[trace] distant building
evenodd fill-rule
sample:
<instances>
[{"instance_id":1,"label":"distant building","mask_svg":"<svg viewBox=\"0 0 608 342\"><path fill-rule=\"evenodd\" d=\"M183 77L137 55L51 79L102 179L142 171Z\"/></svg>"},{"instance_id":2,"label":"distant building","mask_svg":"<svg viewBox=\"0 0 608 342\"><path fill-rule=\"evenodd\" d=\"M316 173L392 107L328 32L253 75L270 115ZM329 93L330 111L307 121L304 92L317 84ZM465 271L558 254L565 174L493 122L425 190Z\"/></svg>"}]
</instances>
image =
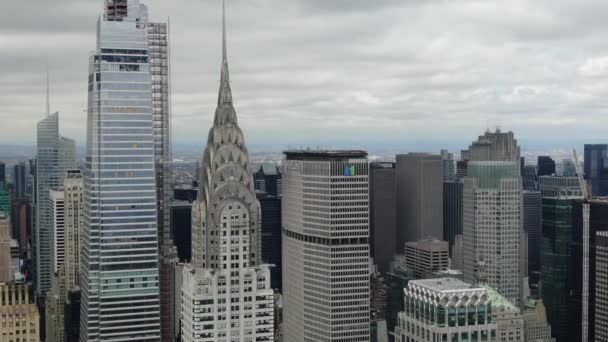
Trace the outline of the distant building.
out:
<instances>
[{"instance_id":1,"label":"distant building","mask_svg":"<svg viewBox=\"0 0 608 342\"><path fill-rule=\"evenodd\" d=\"M537 173L536 166L532 165L526 165L521 169L523 170L522 177L522 186L524 190L529 190L533 191L538 190L538 186L539 181Z\"/></svg>"},{"instance_id":2,"label":"distant building","mask_svg":"<svg viewBox=\"0 0 608 342\"><path fill-rule=\"evenodd\" d=\"M608 195L608 144L585 144L584 149L584 175L591 188L591 192L593 196L604 196Z\"/></svg>"},{"instance_id":3,"label":"distant building","mask_svg":"<svg viewBox=\"0 0 608 342\"><path fill-rule=\"evenodd\" d=\"M0 302L0 315L3 319L3 324L0 330L2 333L2 341L12 342L19 341L36 342L40 340L40 316L34 300L30 295L30 287L26 284L0 283L0 298L5 299Z\"/></svg>"},{"instance_id":4,"label":"distant building","mask_svg":"<svg viewBox=\"0 0 608 342\"><path fill-rule=\"evenodd\" d=\"M173 188L174 200L179 201L184 201L189 202L191 203L197 199L197 197L198 189L194 187L190 186L183 186L179 187Z\"/></svg>"},{"instance_id":5,"label":"distant building","mask_svg":"<svg viewBox=\"0 0 608 342\"><path fill-rule=\"evenodd\" d=\"M262 246L261 253L263 263L275 266L271 268L271 284L272 288L277 289L282 293L282 243L281 220L281 198L270 195L264 192L257 191L256 196L260 203L262 219L261 227L262 231L261 242Z\"/></svg>"},{"instance_id":6,"label":"distant building","mask_svg":"<svg viewBox=\"0 0 608 342\"><path fill-rule=\"evenodd\" d=\"M529 342L555 342L555 338L551 337L551 327L548 323L547 319L545 306L543 304L542 300L528 300L525 304L523 315L524 327L524 341Z\"/></svg>"},{"instance_id":7,"label":"distant building","mask_svg":"<svg viewBox=\"0 0 608 342\"><path fill-rule=\"evenodd\" d=\"M395 331L395 342L425 341L496 341L498 326L493 320L494 305L491 301L485 288L475 286L453 278L440 278L436 279L414 280L409 282L405 292L405 310L398 315L399 324Z\"/></svg>"},{"instance_id":8,"label":"distant building","mask_svg":"<svg viewBox=\"0 0 608 342\"><path fill-rule=\"evenodd\" d=\"M443 238L443 176L442 159L440 155L434 155L423 153L410 153L396 155L396 182L397 224L397 252L403 252L404 242L414 242L430 236L439 239Z\"/></svg>"},{"instance_id":9,"label":"distant building","mask_svg":"<svg viewBox=\"0 0 608 342\"><path fill-rule=\"evenodd\" d=\"M29 199L21 199L23 200L18 200L14 203L12 219L13 223L13 237L17 239L19 243L20 251L21 256L25 259L29 250L29 245L32 223L32 207Z\"/></svg>"},{"instance_id":10,"label":"distant building","mask_svg":"<svg viewBox=\"0 0 608 342\"><path fill-rule=\"evenodd\" d=\"M281 196L282 182L281 177L281 173L279 167L275 163L269 162L263 162L258 171L253 175L254 179L255 190L263 191L272 196Z\"/></svg>"},{"instance_id":11,"label":"distant building","mask_svg":"<svg viewBox=\"0 0 608 342\"><path fill-rule=\"evenodd\" d=\"M63 188L58 190L53 189L49 190L49 199L50 225L49 234L51 270L55 274L58 270L59 266L63 263L65 254L65 220L64 193Z\"/></svg>"},{"instance_id":12,"label":"distant building","mask_svg":"<svg viewBox=\"0 0 608 342\"><path fill-rule=\"evenodd\" d=\"M2 161L0 161L0 187L6 188L7 184L6 169L6 164Z\"/></svg>"},{"instance_id":13,"label":"distant building","mask_svg":"<svg viewBox=\"0 0 608 342\"><path fill-rule=\"evenodd\" d=\"M560 175L566 177L575 177L576 175L576 168L574 162L570 159L563 159L562 162Z\"/></svg>"},{"instance_id":14,"label":"distant building","mask_svg":"<svg viewBox=\"0 0 608 342\"><path fill-rule=\"evenodd\" d=\"M20 162L13 166L13 181L15 196L16 200L24 199L26 194L27 186L27 172L26 165L24 162Z\"/></svg>"},{"instance_id":15,"label":"distant building","mask_svg":"<svg viewBox=\"0 0 608 342\"><path fill-rule=\"evenodd\" d=\"M11 252L10 248L11 244L11 225L9 217L2 212L0 212L0 283L4 283L13 281L13 276L11 264Z\"/></svg>"},{"instance_id":16,"label":"distant building","mask_svg":"<svg viewBox=\"0 0 608 342\"><path fill-rule=\"evenodd\" d=\"M538 156L537 163L537 174L540 178L540 176L551 175L555 175L556 173L556 164L554 160L550 157L548 156Z\"/></svg>"},{"instance_id":17,"label":"distant building","mask_svg":"<svg viewBox=\"0 0 608 342\"><path fill-rule=\"evenodd\" d=\"M442 164L443 182L453 182L456 180L456 176L454 159L454 155L446 150L441 150L440 153L442 160Z\"/></svg>"},{"instance_id":18,"label":"distant building","mask_svg":"<svg viewBox=\"0 0 608 342\"><path fill-rule=\"evenodd\" d=\"M459 181L460 182L443 182L443 240L448 241L451 256L456 235L462 235L463 213L463 183Z\"/></svg>"},{"instance_id":19,"label":"distant building","mask_svg":"<svg viewBox=\"0 0 608 342\"><path fill-rule=\"evenodd\" d=\"M574 176L570 177L560 176L542 176L540 179L539 188L541 192L541 197L570 197L575 196L582 197L581 189L579 183L578 177Z\"/></svg>"},{"instance_id":20,"label":"distant building","mask_svg":"<svg viewBox=\"0 0 608 342\"><path fill-rule=\"evenodd\" d=\"M597 257L595 284L595 290L596 294L595 301L595 323L596 321L594 340L596 342L608 342L608 231L597 232L596 241L596 253Z\"/></svg>"},{"instance_id":21,"label":"distant building","mask_svg":"<svg viewBox=\"0 0 608 342\"><path fill-rule=\"evenodd\" d=\"M467 176L467 164L468 160L459 160L457 161L456 162L456 179L460 180Z\"/></svg>"},{"instance_id":22,"label":"distant building","mask_svg":"<svg viewBox=\"0 0 608 342\"><path fill-rule=\"evenodd\" d=\"M542 199L540 191L534 191L524 190L522 194L523 196L523 225L524 231L527 237L527 273L530 279L530 285L533 289L533 290L536 295L538 289L537 286L540 279L541 263L541 252L542 208Z\"/></svg>"},{"instance_id":23,"label":"distant building","mask_svg":"<svg viewBox=\"0 0 608 342\"><path fill-rule=\"evenodd\" d=\"M449 266L449 251L448 242L432 238L428 238L414 242L405 242L405 257L407 269L413 270L415 275L418 279L422 279L428 277L433 273L439 271L447 270Z\"/></svg>"},{"instance_id":24,"label":"distant building","mask_svg":"<svg viewBox=\"0 0 608 342\"><path fill-rule=\"evenodd\" d=\"M64 321L69 324L64 324L64 342L79 342L80 316L80 287L74 287L70 289L69 288L64 309Z\"/></svg>"},{"instance_id":25,"label":"distant building","mask_svg":"<svg viewBox=\"0 0 608 342\"><path fill-rule=\"evenodd\" d=\"M387 162L372 162L370 165L369 185L370 227L370 251L379 272L386 273L389 269L390 263L397 249L396 234L396 214L395 163Z\"/></svg>"}]
</instances>

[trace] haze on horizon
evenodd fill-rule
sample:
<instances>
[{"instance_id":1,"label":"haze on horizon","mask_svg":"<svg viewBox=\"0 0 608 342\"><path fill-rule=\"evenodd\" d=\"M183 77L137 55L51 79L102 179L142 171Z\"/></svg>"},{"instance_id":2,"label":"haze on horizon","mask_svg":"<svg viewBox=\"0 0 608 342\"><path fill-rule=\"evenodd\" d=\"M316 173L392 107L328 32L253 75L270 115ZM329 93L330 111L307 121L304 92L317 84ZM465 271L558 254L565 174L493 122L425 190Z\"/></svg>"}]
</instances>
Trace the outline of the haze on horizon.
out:
<instances>
[{"instance_id":1,"label":"haze on horizon","mask_svg":"<svg viewBox=\"0 0 608 342\"><path fill-rule=\"evenodd\" d=\"M559 0L468 1L360 0L227 0L228 48L232 88L239 121L249 145L316 145L344 142L379 144L403 141L471 141L485 130L496 126L515 132L518 141L550 141L566 147L571 142L603 140L608 119L605 101L608 91L608 25L608 2L600 0L578 2ZM34 144L36 122L45 116L45 71L47 63L51 73L51 110L60 112L62 134L84 143L86 131L87 67L89 53L94 49L96 20L102 9L103 0L7 1L0 16L0 144ZM149 7L151 19L171 18L173 141L178 144L203 144L216 107L220 63L221 1L188 0L143 0Z\"/></svg>"}]
</instances>

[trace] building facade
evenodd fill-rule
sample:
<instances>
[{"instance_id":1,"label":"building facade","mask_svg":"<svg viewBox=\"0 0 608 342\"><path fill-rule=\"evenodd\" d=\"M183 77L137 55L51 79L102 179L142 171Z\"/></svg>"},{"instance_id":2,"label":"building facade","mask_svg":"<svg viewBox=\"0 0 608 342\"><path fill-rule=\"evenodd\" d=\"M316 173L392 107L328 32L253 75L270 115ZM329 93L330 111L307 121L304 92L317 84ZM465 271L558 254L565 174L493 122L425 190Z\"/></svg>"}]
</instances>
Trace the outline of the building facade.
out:
<instances>
[{"instance_id":1,"label":"building facade","mask_svg":"<svg viewBox=\"0 0 608 342\"><path fill-rule=\"evenodd\" d=\"M581 186L580 188L578 177L574 176L569 177L563 176L543 176L539 178L539 188L542 197L570 197L575 196L582 197Z\"/></svg>"},{"instance_id":2,"label":"building facade","mask_svg":"<svg viewBox=\"0 0 608 342\"><path fill-rule=\"evenodd\" d=\"M13 166L13 181L15 197L17 200L24 199L25 197L27 185L27 170L25 162L19 162Z\"/></svg>"},{"instance_id":3,"label":"building facade","mask_svg":"<svg viewBox=\"0 0 608 342\"><path fill-rule=\"evenodd\" d=\"M422 153L410 153L396 156L396 177L397 229L397 244L398 252L403 252L405 242L413 242L429 237L441 239L443 235L443 214L442 210L443 200L443 164L441 156Z\"/></svg>"},{"instance_id":4,"label":"building facade","mask_svg":"<svg viewBox=\"0 0 608 342\"><path fill-rule=\"evenodd\" d=\"M442 164L443 182L452 182L456 181L456 173L455 166L454 157L453 153L450 153L446 150L441 150L440 153L442 160Z\"/></svg>"},{"instance_id":5,"label":"building facade","mask_svg":"<svg viewBox=\"0 0 608 342\"><path fill-rule=\"evenodd\" d=\"M591 188L591 194L594 196L604 196L608 195L608 144L584 144L584 175L587 182Z\"/></svg>"},{"instance_id":6,"label":"building facade","mask_svg":"<svg viewBox=\"0 0 608 342\"><path fill-rule=\"evenodd\" d=\"M271 284L272 288L282 292L282 257L281 253L282 247L281 218L281 198L270 195L264 192L257 191L256 196L260 202L261 212L261 227L262 231L261 242L262 246L261 255L263 263L273 265L271 269Z\"/></svg>"},{"instance_id":7,"label":"building facade","mask_svg":"<svg viewBox=\"0 0 608 342\"><path fill-rule=\"evenodd\" d=\"M596 255L597 261L596 265L595 290L595 322L597 322L595 330L594 339L595 342L608 342L608 231L597 232L596 241Z\"/></svg>"},{"instance_id":8,"label":"building facade","mask_svg":"<svg viewBox=\"0 0 608 342\"><path fill-rule=\"evenodd\" d=\"M524 190L522 194L523 204L523 227L527 240L527 274L530 280L530 285L533 291L537 294L537 286L540 276L541 241L542 219L542 199L540 191L536 191Z\"/></svg>"},{"instance_id":9,"label":"building facade","mask_svg":"<svg viewBox=\"0 0 608 342\"><path fill-rule=\"evenodd\" d=\"M370 163L369 188L370 222L370 241L371 255L379 272L384 273L389 270L390 263L397 250L396 233L396 214L395 163L385 162L375 163L377 162Z\"/></svg>"},{"instance_id":10,"label":"building facade","mask_svg":"<svg viewBox=\"0 0 608 342\"><path fill-rule=\"evenodd\" d=\"M224 14L220 87L214 121L208 135L207 145L203 154L203 171L200 178L198 196L192 207L192 263L184 265L181 280L181 341L209 341L217 342L240 341L273 341L275 336L274 313L274 292L270 286L270 271L268 266L261 264L262 233L260 204L255 195L253 178L248 168L249 160L243 133L239 127L230 86L226 47L226 28Z\"/></svg>"},{"instance_id":11,"label":"building facade","mask_svg":"<svg viewBox=\"0 0 608 342\"><path fill-rule=\"evenodd\" d=\"M65 223L64 192L62 187L61 189L53 189L49 190L49 196L50 228L49 235L51 266L51 270L53 274L57 272L59 267L63 263L65 252L65 241L64 239Z\"/></svg>"},{"instance_id":12,"label":"building facade","mask_svg":"<svg viewBox=\"0 0 608 342\"><path fill-rule=\"evenodd\" d=\"M551 332L551 327L547 321L546 310L542 300L531 300L531 299L526 302L523 313L524 329L524 341L529 342L555 342L555 338L552 337Z\"/></svg>"},{"instance_id":13,"label":"building facade","mask_svg":"<svg viewBox=\"0 0 608 342\"><path fill-rule=\"evenodd\" d=\"M156 167L152 79L148 30L148 9L137 0L115 0L106 2L103 16L97 22L97 49L90 59L86 157L84 179L84 212L80 287L81 299L80 339L88 341L144 339L150 341L161 341L159 285L159 264Z\"/></svg>"},{"instance_id":14,"label":"building facade","mask_svg":"<svg viewBox=\"0 0 608 342\"><path fill-rule=\"evenodd\" d=\"M406 242L405 247L405 254L406 268L414 271L416 278L421 279L430 277L432 273L439 271L444 271L448 269L449 265L449 247L448 242L432 238L428 238L414 242Z\"/></svg>"},{"instance_id":15,"label":"building facade","mask_svg":"<svg viewBox=\"0 0 608 342\"><path fill-rule=\"evenodd\" d=\"M264 162L253 176L254 176L255 188L257 190L265 192L272 196L280 197L282 188L282 179L281 172L278 166L271 162Z\"/></svg>"},{"instance_id":16,"label":"building facade","mask_svg":"<svg viewBox=\"0 0 608 342\"><path fill-rule=\"evenodd\" d=\"M455 182L443 182L443 240L448 242L450 250L450 255L455 242L456 235L462 235L463 213L463 183L459 181Z\"/></svg>"},{"instance_id":17,"label":"building facade","mask_svg":"<svg viewBox=\"0 0 608 342\"><path fill-rule=\"evenodd\" d=\"M493 321L493 306L485 288L475 286L453 278L440 278L436 279L415 280L410 281L405 291L405 310L399 313L399 323L395 332L395 342L472 341L497 342L497 326Z\"/></svg>"},{"instance_id":18,"label":"building facade","mask_svg":"<svg viewBox=\"0 0 608 342\"><path fill-rule=\"evenodd\" d=\"M35 247L35 287L37 296L43 297L50 288L50 283L52 271L51 259L50 228L52 223L50 219L51 214L49 206L50 202L49 195L49 190L61 187L63 183L63 176L66 170L75 168L75 142L59 135L59 113L53 113L37 123L37 155L35 173L35 184L36 188L34 205L35 211L35 220L33 239L32 243Z\"/></svg>"},{"instance_id":19,"label":"building facade","mask_svg":"<svg viewBox=\"0 0 608 342\"><path fill-rule=\"evenodd\" d=\"M547 175L555 175L556 173L556 164L554 160L550 157L548 156L538 156L537 161L537 176L539 177Z\"/></svg>"},{"instance_id":20,"label":"building facade","mask_svg":"<svg viewBox=\"0 0 608 342\"><path fill-rule=\"evenodd\" d=\"M523 252L522 244L524 240L521 209L522 205L519 148L512 132L504 133L497 131L493 133L487 132L470 145L468 166L463 188L463 246L464 278L466 282L473 283L483 282L494 288L513 303L521 303L522 279L525 272L522 268Z\"/></svg>"},{"instance_id":21,"label":"building facade","mask_svg":"<svg viewBox=\"0 0 608 342\"><path fill-rule=\"evenodd\" d=\"M367 151L318 151L286 151L284 160L282 217L283 231L283 335L285 341L301 342L306 341L368 341L370 333L370 271L369 238L369 179Z\"/></svg>"},{"instance_id":22,"label":"building facade","mask_svg":"<svg viewBox=\"0 0 608 342\"><path fill-rule=\"evenodd\" d=\"M40 341L40 318L37 307L30 295L30 290L29 285L24 284L0 283L0 298L4 298L0 303L0 316L2 319L2 327L0 337L0 342L36 342Z\"/></svg>"}]
</instances>

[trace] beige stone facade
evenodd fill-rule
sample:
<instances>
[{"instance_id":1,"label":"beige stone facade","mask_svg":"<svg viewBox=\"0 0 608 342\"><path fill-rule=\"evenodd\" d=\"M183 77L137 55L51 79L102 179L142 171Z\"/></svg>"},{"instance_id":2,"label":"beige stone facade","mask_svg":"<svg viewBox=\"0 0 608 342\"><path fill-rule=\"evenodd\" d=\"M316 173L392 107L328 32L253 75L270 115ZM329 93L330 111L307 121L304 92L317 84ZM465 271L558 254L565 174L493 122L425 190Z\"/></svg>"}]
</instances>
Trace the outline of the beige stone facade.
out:
<instances>
[{"instance_id":1,"label":"beige stone facade","mask_svg":"<svg viewBox=\"0 0 608 342\"><path fill-rule=\"evenodd\" d=\"M40 331L38 310L31 297L29 285L23 284L18 284L0 283L0 318L1 322L0 331L0 342L36 342L40 341L39 336Z\"/></svg>"}]
</instances>

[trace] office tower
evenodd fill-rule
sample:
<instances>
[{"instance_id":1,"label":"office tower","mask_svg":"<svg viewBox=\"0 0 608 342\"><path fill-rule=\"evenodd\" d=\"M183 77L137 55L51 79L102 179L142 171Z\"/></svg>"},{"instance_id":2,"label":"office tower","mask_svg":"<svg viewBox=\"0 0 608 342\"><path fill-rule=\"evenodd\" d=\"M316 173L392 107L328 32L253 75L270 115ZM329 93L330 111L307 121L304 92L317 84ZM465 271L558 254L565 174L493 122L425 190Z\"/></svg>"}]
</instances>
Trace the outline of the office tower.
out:
<instances>
[{"instance_id":1,"label":"office tower","mask_svg":"<svg viewBox=\"0 0 608 342\"><path fill-rule=\"evenodd\" d=\"M463 196L462 192L463 188L463 183L459 181L457 182L443 182L443 240L448 242L450 250L450 255L452 255L452 251L455 241L455 237L462 234L463 214Z\"/></svg>"},{"instance_id":2,"label":"office tower","mask_svg":"<svg viewBox=\"0 0 608 342\"><path fill-rule=\"evenodd\" d=\"M595 301L595 320L596 324L594 340L596 342L608 342L608 231L602 231L596 233L596 256L597 260L596 267L595 290L596 294Z\"/></svg>"},{"instance_id":3,"label":"office tower","mask_svg":"<svg viewBox=\"0 0 608 342\"><path fill-rule=\"evenodd\" d=\"M28 284L0 283L0 298L4 298L0 303L0 315L3 319L2 331L2 341L27 341L31 342L40 340L40 318L37 307L30 295L30 289Z\"/></svg>"},{"instance_id":4,"label":"office tower","mask_svg":"<svg viewBox=\"0 0 608 342\"><path fill-rule=\"evenodd\" d=\"M172 294L176 292L175 283L175 265L178 261L177 251L171 239L170 219L171 207L172 187L170 111L170 90L169 29L167 23L149 22L148 26L148 50L152 88L152 109L154 125L155 162L157 211L157 223L159 250L159 261L161 325L161 337L163 341L174 340L178 333L178 328L173 324L175 315L174 309L175 305Z\"/></svg>"},{"instance_id":5,"label":"office tower","mask_svg":"<svg viewBox=\"0 0 608 342\"><path fill-rule=\"evenodd\" d=\"M51 189L49 192L49 199L50 225L49 236L50 252L51 272L54 273L58 272L59 265L63 263L65 250L64 229L64 224L65 220L64 213L64 193L63 189L57 190Z\"/></svg>"},{"instance_id":6,"label":"office tower","mask_svg":"<svg viewBox=\"0 0 608 342\"><path fill-rule=\"evenodd\" d=\"M503 133L498 130L494 133L486 132L470 145L467 175L464 180L463 191L463 244L464 278L466 282L472 283L483 282L494 288L513 303L519 303L521 298L523 273L520 263L522 259L522 243L523 237L521 208L522 204L519 148L512 132Z\"/></svg>"},{"instance_id":7,"label":"office tower","mask_svg":"<svg viewBox=\"0 0 608 342\"><path fill-rule=\"evenodd\" d=\"M397 249L396 240L396 207L395 174L395 163L383 162L379 163L371 162L369 168L369 184L370 226L370 252L378 271L384 273L389 270L389 266Z\"/></svg>"},{"instance_id":8,"label":"office tower","mask_svg":"<svg viewBox=\"0 0 608 342\"><path fill-rule=\"evenodd\" d=\"M578 177L574 176L573 177L559 176L543 176L539 178L539 188L541 192L542 197L582 197L581 189L579 183Z\"/></svg>"},{"instance_id":9,"label":"office tower","mask_svg":"<svg viewBox=\"0 0 608 342\"><path fill-rule=\"evenodd\" d=\"M563 159L562 162L560 175L566 177L575 177L576 175L576 168L573 161L570 159Z\"/></svg>"},{"instance_id":10,"label":"office tower","mask_svg":"<svg viewBox=\"0 0 608 342\"><path fill-rule=\"evenodd\" d=\"M285 341L365 341L369 339L370 291L368 185L368 172L367 151L339 151L286 151L284 160L282 217L283 231L283 283L284 315L283 333Z\"/></svg>"},{"instance_id":11,"label":"office tower","mask_svg":"<svg viewBox=\"0 0 608 342\"><path fill-rule=\"evenodd\" d=\"M80 287L74 287L68 290L66 302L64 308L64 321L68 324L64 324L64 342L79 342L80 316Z\"/></svg>"},{"instance_id":12,"label":"office tower","mask_svg":"<svg viewBox=\"0 0 608 342\"><path fill-rule=\"evenodd\" d=\"M497 324L492 321L493 303L490 302L486 288L478 287L453 278L411 280L405 290L405 310L399 313L399 324L395 333L395 342L425 341L497 341Z\"/></svg>"},{"instance_id":13,"label":"office tower","mask_svg":"<svg viewBox=\"0 0 608 342\"><path fill-rule=\"evenodd\" d=\"M281 223L281 198L270 195L264 192L256 191L256 197L260 203L261 211L261 227L262 231L261 242L262 246L261 253L262 260L264 264L275 265L271 269L271 284L272 288L282 292L282 261L281 248L282 244Z\"/></svg>"},{"instance_id":14,"label":"office tower","mask_svg":"<svg viewBox=\"0 0 608 342\"><path fill-rule=\"evenodd\" d=\"M467 169L467 164L468 160L463 160L465 159L456 161L456 179L459 180L463 179L466 175Z\"/></svg>"},{"instance_id":15,"label":"office tower","mask_svg":"<svg viewBox=\"0 0 608 342\"><path fill-rule=\"evenodd\" d=\"M192 228L192 264L184 265L182 275L181 337L183 341L271 341L274 337L274 292L270 286L270 268L261 264L261 207L255 196L252 174L248 171L249 157L242 132L239 127L231 93L226 48L226 30L224 13L222 43L222 61L219 94L213 125L209 132L207 143L203 156L203 170L199 185L199 199L193 203Z\"/></svg>"},{"instance_id":16,"label":"office tower","mask_svg":"<svg viewBox=\"0 0 608 342\"><path fill-rule=\"evenodd\" d=\"M608 195L608 144L584 144L584 175L591 188L591 194L594 196L603 196Z\"/></svg>"},{"instance_id":17,"label":"office tower","mask_svg":"<svg viewBox=\"0 0 608 342\"><path fill-rule=\"evenodd\" d=\"M174 188L173 191L174 196L174 200L181 201L185 201L191 203L195 200L197 199L197 195L198 189L192 186L188 185L186 186L179 186Z\"/></svg>"},{"instance_id":18,"label":"office tower","mask_svg":"<svg viewBox=\"0 0 608 342\"><path fill-rule=\"evenodd\" d=\"M0 187L2 187L6 188L7 184L6 173L6 166L4 162L0 161Z\"/></svg>"},{"instance_id":19,"label":"office tower","mask_svg":"<svg viewBox=\"0 0 608 342\"><path fill-rule=\"evenodd\" d=\"M525 190L522 192L523 204L523 228L527 238L527 254L526 258L527 262L527 273L530 278L530 286L536 291L540 275L541 234L542 226L542 199L540 191L533 191Z\"/></svg>"},{"instance_id":20,"label":"office tower","mask_svg":"<svg viewBox=\"0 0 608 342\"><path fill-rule=\"evenodd\" d=\"M75 168L75 141L60 136L58 128L59 120L59 113L54 113L39 121L37 125L37 155L35 171L35 201L34 205L35 211L35 230L32 243L35 248L34 252L35 256L36 282L35 288L37 296L44 297L50 287L51 273L51 247L49 238L51 225L49 190L62 187L64 174L66 170Z\"/></svg>"},{"instance_id":21,"label":"office tower","mask_svg":"<svg viewBox=\"0 0 608 342\"><path fill-rule=\"evenodd\" d=\"M281 196L282 178L280 170L276 164L271 162L263 162L258 171L254 175L254 181L255 189L263 191L270 195L275 196Z\"/></svg>"},{"instance_id":22,"label":"office tower","mask_svg":"<svg viewBox=\"0 0 608 342\"><path fill-rule=\"evenodd\" d=\"M65 307L68 299L69 291L74 291L79 286L80 256L80 231L82 227L83 214L84 182L80 170L68 170L65 175L63 189L59 191L51 190L50 197L52 202L53 222L61 221L59 230L59 224L54 224L52 229L51 242L55 251L54 272L51 279L51 288L46 298L45 314L46 326L46 338L48 342L59 341L64 341L65 325L72 323L65 318Z\"/></svg>"},{"instance_id":23,"label":"office tower","mask_svg":"<svg viewBox=\"0 0 608 342\"><path fill-rule=\"evenodd\" d=\"M526 165L521 169L523 170L522 177L522 186L524 190L529 190L533 191L538 190L538 186L539 181L537 173L536 167L532 165Z\"/></svg>"},{"instance_id":24,"label":"office tower","mask_svg":"<svg viewBox=\"0 0 608 342\"><path fill-rule=\"evenodd\" d=\"M5 215L10 217L11 211L12 211L11 198L11 194L1 183L0 186L0 211L4 213L5 213Z\"/></svg>"},{"instance_id":25,"label":"office tower","mask_svg":"<svg viewBox=\"0 0 608 342\"><path fill-rule=\"evenodd\" d=\"M147 7L134 0L115 0L106 2L105 10L97 25L97 49L90 59L89 72L89 98L86 160L84 178L84 211L80 286L81 292L81 309L80 340L135 339L160 341L159 258L155 158L155 140L152 95L152 83L148 32ZM115 321L118 314L123 319Z\"/></svg>"},{"instance_id":26,"label":"office tower","mask_svg":"<svg viewBox=\"0 0 608 342\"><path fill-rule=\"evenodd\" d=\"M32 218L32 210L31 203L29 199L23 199L21 200L17 200L13 208L13 214L12 218L14 223L13 232L13 237L17 239L19 244L20 250L20 255L26 258L29 250L30 230Z\"/></svg>"},{"instance_id":27,"label":"office tower","mask_svg":"<svg viewBox=\"0 0 608 342\"><path fill-rule=\"evenodd\" d=\"M452 153L450 153L446 150L441 150L440 153L442 161L442 166L443 182L454 182L456 179L456 174L455 170L454 157Z\"/></svg>"},{"instance_id":28,"label":"office tower","mask_svg":"<svg viewBox=\"0 0 608 342\"><path fill-rule=\"evenodd\" d=\"M556 164L554 160L550 157L548 156L538 156L537 161L537 175L538 177L548 175L555 175L556 173Z\"/></svg>"},{"instance_id":29,"label":"office tower","mask_svg":"<svg viewBox=\"0 0 608 342\"><path fill-rule=\"evenodd\" d=\"M393 332L398 323L398 313L404 310L404 290L408 285L409 281L417 279L416 278L413 270L409 270L405 265L405 260L397 260L391 264L391 269L386 274L386 281L388 285L387 302L386 314L387 328L388 332Z\"/></svg>"},{"instance_id":30,"label":"office tower","mask_svg":"<svg viewBox=\"0 0 608 342\"><path fill-rule=\"evenodd\" d=\"M542 300L536 300L528 299L525 304L523 313L524 331L524 341L539 342L555 342L555 338L551 337L551 327L547 321L546 310Z\"/></svg>"},{"instance_id":31,"label":"office tower","mask_svg":"<svg viewBox=\"0 0 608 342\"><path fill-rule=\"evenodd\" d=\"M481 286L485 289L492 307L491 313L492 315L492 321L497 325L496 334L496 342L528 342L524 340L524 323L522 314L520 309L516 306L508 299L502 295L493 288L487 285Z\"/></svg>"},{"instance_id":32,"label":"office tower","mask_svg":"<svg viewBox=\"0 0 608 342\"><path fill-rule=\"evenodd\" d=\"M180 201L175 200L171 205L171 221L172 239L177 249L178 258L180 262L187 262L191 260L192 244L191 245L192 233L192 223L191 219L192 213L192 202Z\"/></svg>"},{"instance_id":33,"label":"office tower","mask_svg":"<svg viewBox=\"0 0 608 342\"><path fill-rule=\"evenodd\" d=\"M443 214L442 210L443 198L443 188L442 161L441 156L421 153L411 153L396 156L396 192L397 214L397 244L398 252L403 252L404 242L414 242L427 237L442 238L443 234Z\"/></svg>"},{"instance_id":34,"label":"office tower","mask_svg":"<svg viewBox=\"0 0 608 342\"><path fill-rule=\"evenodd\" d=\"M448 242L432 238L428 238L414 242L406 242L405 247L405 253L406 267L414 271L415 276L419 279L427 278L433 273L437 271L447 270L449 266L449 251Z\"/></svg>"},{"instance_id":35,"label":"office tower","mask_svg":"<svg viewBox=\"0 0 608 342\"><path fill-rule=\"evenodd\" d=\"M19 162L18 164L14 165L13 170L13 180L15 196L17 200L25 198L27 182L27 173L26 166L24 162Z\"/></svg>"},{"instance_id":36,"label":"office tower","mask_svg":"<svg viewBox=\"0 0 608 342\"><path fill-rule=\"evenodd\" d=\"M10 249L11 237L10 233L11 231L11 225L10 220L8 216L2 212L0 212L0 283L5 282L9 282L13 280L13 275L11 269L11 253Z\"/></svg>"}]
</instances>

